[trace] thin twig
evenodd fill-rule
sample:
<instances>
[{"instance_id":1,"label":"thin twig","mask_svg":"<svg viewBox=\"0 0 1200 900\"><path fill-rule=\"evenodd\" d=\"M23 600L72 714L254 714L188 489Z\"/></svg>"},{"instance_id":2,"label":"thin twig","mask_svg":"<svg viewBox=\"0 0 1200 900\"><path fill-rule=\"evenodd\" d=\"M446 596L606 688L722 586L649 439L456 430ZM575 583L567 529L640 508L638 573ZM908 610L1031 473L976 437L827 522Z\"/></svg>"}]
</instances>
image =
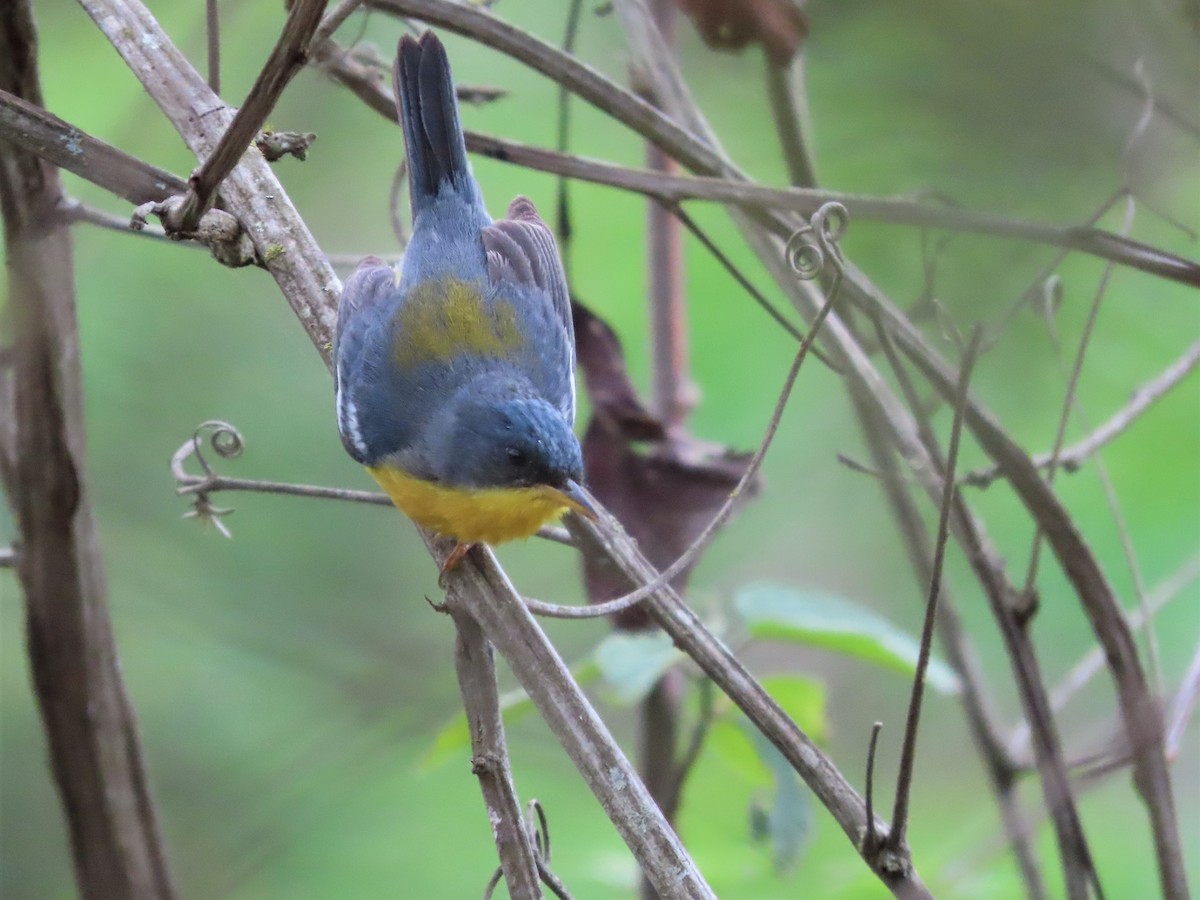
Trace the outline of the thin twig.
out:
<instances>
[{"instance_id":1,"label":"thin twig","mask_svg":"<svg viewBox=\"0 0 1200 900\"><path fill-rule=\"evenodd\" d=\"M807 216L827 202L841 202L855 219L930 227L940 227L1063 246L1106 258L1168 278L1200 286L1200 264L1096 229L1044 224L951 207L894 199L844 195L836 192L765 188L744 182L744 174L696 137L633 94L550 45L479 9L447 0L365 0L369 6L400 17L411 16L474 39L518 59L576 93L580 97L653 141L685 166L704 175L723 174L730 180L717 179L709 199L745 204L733 196L741 191L759 196L761 205L775 204ZM545 150L536 151L542 161L570 162L574 171L544 169L583 178L606 170L608 175L640 182L642 192L658 194L662 200L680 200L699 195L686 192L663 195L662 186L672 181L682 188L696 179L664 176L570 158ZM495 142L496 158L518 161L504 148L509 142ZM481 152L467 134L468 149ZM532 168L532 154L519 161ZM616 186L633 187L628 181ZM783 237L792 229L784 227Z\"/></svg>"},{"instance_id":2,"label":"thin twig","mask_svg":"<svg viewBox=\"0 0 1200 900\"><path fill-rule=\"evenodd\" d=\"M219 23L218 0L206 0L207 77L207 83L213 93L219 95L221 87L220 76L220 32Z\"/></svg>"},{"instance_id":3,"label":"thin twig","mask_svg":"<svg viewBox=\"0 0 1200 900\"><path fill-rule=\"evenodd\" d=\"M1057 457L1059 469L1066 472L1077 472L1088 458L1121 434L1135 422L1160 399L1200 365L1200 341L1197 341L1159 375L1133 392L1128 403L1116 411L1110 418L1079 441L1062 450ZM967 474L962 478L961 484L986 488L1001 475L999 465L994 465ZM1034 466L1046 468L1054 457L1052 451L1033 457Z\"/></svg>"},{"instance_id":4,"label":"thin twig","mask_svg":"<svg viewBox=\"0 0 1200 900\"><path fill-rule=\"evenodd\" d=\"M566 606L527 599L526 604L533 613L549 617L578 619L602 617L615 614L636 605L657 592L692 564L709 544L728 519L758 472L774 438L808 350L837 299L837 282L814 320L789 369L762 440L739 481L732 490L722 506L702 532L674 563L649 582L622 596L602 603L586 606ZM839 268L841 264L836 244L840 232L829 231L831 217L841 219L842 225L833 228L844 227L844 211L834 206L814 216L812 229L825 244L826 259Z\"/></svg>"},{"instance_id":5,"label":"thin twig","mask_svg":"<svg viewBox=\"0 0 1200 900\"><path fill-rule=\"evenodd\" d=\"M1050 703L1055 712L1061 711L1073 697L1103 669L1105 664L1103 649L1099 646L1095 646L1084 654L1060 681L1050 693ZM1181 595L1190 584L1200 578L1200 554L1187 559L1180 567L1148 594L1147 603L1148 610L1154 615ZM1015 730L1007 743L1011 755L1015 758L1020 758L1028 752L1030 733L1028 722L1022 722ZM1127 613L1129 628L1136 633L1144 624L1144 612L1140 607Z\"/></svg>"},{"instance_id":6,"label":"thin twig","mask_svg":"<svg viewBox=\"0 0 1200 900\"><path fill-rule=\"evenodd\" d=\"M955 477L964 412L971 376L978 354L982 331L977 325L963 356L950 441L944 472L944 485L927 602L918 658L908 710L899 768L891 828L885 842L890 849L896 850L905 840L908 821L908 812L917 736L924 690L924 680L930 656L947 542L952 503L956 489Z\"/></svg>"},{"instance_id":7,"label":"thin twig","mask_svg":"<svg viewBox=\"0 0 1200 900\"><path fill-rule=\"evenodd\" d=\"M341 2L324 16L312 37L310 44L310 51L317 49L334 34L351 14L361 6L363 0L341 0Z\"/></svg>"},{"instance_id":8,"label":"thin twig","mask_svg":"<svg viewBox=\"0 0 1200 900\"><path fill-rule=\"evenodd\" d=\"M1052 487L1057 473L1058 458L1063 446L1067 426L1070 419L1070 413L1076 402L1078 383L1102 302L1114 268L1111 262L1104 267L1085 322L1067 384L1046 475L1046 484ZM1044 531L1039 526L1035 533L1031 550L1024 590L1025 596L1032 597L1036 588L1037 572ZM1135 205L1132 197L1126 197L1126 212L1122 232L1126 234L1132 225Z\"/></svg>"},{"instance_id":9,"label":"thin twig","mask_svg":"<svg viewBox=\"0 0 1200 900\"><path fill-rule=\"evenodd\" d=\"M1044 285L1054 274L1073 248L1059 247L1049 261L1041 267L1015 301L1005 312L990 330L985 342L984 351L990 350L1004 335L1019 313L1042 295ZM1094 227L1124 195L1124 191L1118 189L1102 203L1083 223L1088 227Z\"/></svg>"},{"instance_id":10,"label":"thin twig","mask_svg":"<svg viewBox=\"0 0 1200 900\"><path fill-rule=\"evenodd\" d=\"M1036 655L1028 630L1022 627L1024 612L1019 591L1010 581L994 549L987 542L980 523L972 515L961 494L955 492L953 524L960 530L959 540L973 566L1000 629L1021 701L1035 734L1034 753L1047 809L1051 811L1059 852L1072 896L1086 896L1091 854L1070 787L1069 775ZM890 334L880 321L876 326L879 343L910 408L915 412L917 432L936 472L945 471L931 423L921 408L915 385L900 360ZM1003 806L1006 831L1011 836L1021 834L1014 804ZM1010 790L1013 772L1000 770L998 784L1006 792Z\"/></svg>"},{"instance_id":11,"label":"thin twig","mask_svg":"<svg viewBox=\"0 0 1200 900\"><path fill-rule=\"evenodd\" d=\"M160 227L148 224L140 229L132 228L128 215L122 216L112 214L96 209L76 200L68 198L59 204L59 211L64 220L72 224L79 223L89 224L104 229L152 239L195 249L203 249L203 245L191 240L180 240L169 235Z\"/></svg>"},{"instance_id":12,"label":"thin twig","mask_svg":"<svg viewBox=\"0 0 1200 900\"><path fill-rule=\"evenodd\" d=\"M685 784L700 756L713 721L715 709L713 683L708 678L702 678L699 683L699 708L697 714L697 719L683 753L678 760L675 766L668 795L673 799L675 807L680 801Z\"/></svg>"},{"instance_id":13,"label":"thin twig","mask_svg":"<svg viewBox=\"0 0 1200 900\"><path fill-rule=\"evenodd\" d=\"M222 138L189 180L191 191L180 212L179 230L186 232L194 230L201 216L207 209L217 188L246 152L267 119L286 86L307 60L308 45L320 21L327 0L293 0L284 27L277 42L245 100Z\"/></svg>"},{"instance_id":14,"label":"thin twig","mask_svg":"<svg viewBox=\"0 0 1200 900\"><path fill-rule=\"evenodd\" d=\"M882 722L876 721L872 726L867 755L865 781L866 829L863 840L863 852L873 855L877 854L880 845L879 832L874 810L874 771L878 738L882 728Z\"/></svg>"},{"instance_id":15,"label":"thin twig","mask_svg":"<svg viewBox=\"0 0 1200 900\"><path fill-rule=\"evenodd\" d=\"M1130 573L1136 599L1145 621L1144 635L1150 674L1150 682L1156 695L1163 696L1163 678L1157 638L1153 622L1153 614L1148 605L1146 587L1126 518L1122 512L1116 489L1102 454L1097 451L1095 458L1096 470L1115 524ZM1089 431L1090 427L1082 402L1076 392L1069 399L1082 428ZM1050 337L1060 370L1066 378L1064 357L1061 344L1052 328ZM1131 225L1134 206L1132 195L1127 199L1128 209L1127 228ZM1057 444L1052 459L1057 464L1060 448ZM1064 416L1068 413L1064 407Z\"/></svg>"},{"instance_id":16,"label":"thin twig","mask_svg":"<svg viewBox=\"0 0 1200 900\"><path fill-rule=\"evenodd\" d=\"M201 457L198 450L202 442L200 433L206 426L215 424L228 429L229 436L236 439L237 452L223 452L218 445L219 432L210 433L209 440L218 453L228 458L240 454L243 441L239 432L225 423L206 423L172 455L171 468L180 495L208 495L225 491L273 494L350 502L390 507L394 503L387 495L380 492L264 480L232 478L216 474ZM538 530L535 536L570 547L575 543L565 528L547 525ZM191 475L183 467L192 455L197 455L204 469L204 475Z\"/></svg>"},{"instance_id":17,"label":"thin twig","mask_svg":"<svg viewBox=\"0 0 1200 900\"><path fill-rule=\"evenodd\" d=\"M472 751L472 770L478 778L509 894L513 900L535 900L542 897L535 850L524 825L509 763L492 650L479 624L465 608L459 593L451 590L446 597L445 607L454 620L457 631L455 666L470 732Z\"/></svg>"}]
</instances>

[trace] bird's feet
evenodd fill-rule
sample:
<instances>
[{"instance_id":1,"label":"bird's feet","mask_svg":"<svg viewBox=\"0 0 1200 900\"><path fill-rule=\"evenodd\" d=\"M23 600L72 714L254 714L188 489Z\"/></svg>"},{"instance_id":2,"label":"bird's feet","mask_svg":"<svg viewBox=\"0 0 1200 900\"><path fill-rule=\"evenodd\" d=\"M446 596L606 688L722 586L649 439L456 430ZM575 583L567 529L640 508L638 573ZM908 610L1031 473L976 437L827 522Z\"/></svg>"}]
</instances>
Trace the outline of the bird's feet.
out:
<instances>
[{"instance_id":1,"label":"bird's feet","mask_svg":"<svg viewBox=\"0 0 1200 900\"><path fill-rule=\"evenodd\" d=\"M458 567L474 545L473 543L458 543L447 557L440 569L440 573L438 583L443 590L447 587L445 580L447 575Z\"/></svg>"}]
</instances>

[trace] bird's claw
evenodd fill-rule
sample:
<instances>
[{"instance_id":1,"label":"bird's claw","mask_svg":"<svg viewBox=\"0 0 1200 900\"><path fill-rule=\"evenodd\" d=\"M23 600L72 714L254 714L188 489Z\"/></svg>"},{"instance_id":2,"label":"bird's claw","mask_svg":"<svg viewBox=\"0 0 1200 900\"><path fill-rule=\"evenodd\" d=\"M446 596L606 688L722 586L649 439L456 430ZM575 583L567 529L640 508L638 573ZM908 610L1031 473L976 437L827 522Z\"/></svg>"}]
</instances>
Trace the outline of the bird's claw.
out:
<instances>
[{"instance_id":1,"label":"bird's claw","mask_svg":"<svg viewBox=\"0 0 1200 900\"><path fill-rule=\"evenodd\" d=\"M446 579L447 575L453 571L458 567L474 545L470 543L458 543L447 557L441 567L438 581L439 587L444 590L447 588Z\"/></svg>"}]
</instances>

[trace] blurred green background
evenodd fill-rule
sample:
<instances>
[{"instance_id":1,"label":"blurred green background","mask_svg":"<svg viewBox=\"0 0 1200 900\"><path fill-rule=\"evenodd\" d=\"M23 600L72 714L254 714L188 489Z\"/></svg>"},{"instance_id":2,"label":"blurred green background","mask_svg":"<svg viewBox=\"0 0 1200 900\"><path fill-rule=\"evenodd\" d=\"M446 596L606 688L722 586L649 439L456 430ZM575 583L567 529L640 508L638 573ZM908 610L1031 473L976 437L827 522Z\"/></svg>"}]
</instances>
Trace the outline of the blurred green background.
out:
<instances>
[{"instance_id":1,"label":"blurred green background","mask_svg":"<svg viewBox=\"0 0 1200 900\"><path fill-rule=\"evenodd\" d=\"M188 898L451 898L479 896L496 860L466 751L431 769L421 759L458 704L450 622L427 607L437 575L412 528L396 511L287 498L225 494L233 541L180 516L167 460L203 419L235 422L249 444L228 474L365 488L369 482L338 444L329 376L265 272L223 270L203 253L80 226L75 242L92 488L100 525L123 669L138 715L174 872ZM1121 153L1143 104L1127 83L1140 57L1159 97L1197 119L1198 36L1176 3L1001 4L810 2L812 33L806 49L818 173L828 188L889 195L934 188L967 205L1022 217L1079 223L1119 186ZM765 470L769 488L718 541L693 579L692 603L707 617L722 616L738 586L762 578L843 596L917 632L921 599L876 483L837 464L837 451L866 459L853 415L836 378L815 364L804 372ZM273 126L319 133L308 160L276 164L290 195L327 253L392 253L387 194L401 151L399 133L316 72L301 73L270 120ZM0 895L10 900L74 896L70 860L24 659L20 590L12 571L0 571ZM1000 826L955 699L931 694L923 721L910 835L920 873L940 897L1009 897L1020 891L1013 862L993 849ZM699 245L686 247L694 375L703 397L692 421L699 436L746 449L758 442L793 348ZM875 897L884 893L822 810L801 868L787 880L773 874L767 849L751 842L747 806L760 787L706 753L684 799L680 832L722 898ZM1192 376L1105 452L1146 584L1156 585L1196 554L1200 537L1200 378ZM53 112L147 160L186 176L195 161L87 17L70 3L37 2L46 103ZM1080 401L1097 424L1200 335L1197 294L1121 268L1114 273L1080 385ZM529 716L510 729L517 789L547 806L554 835L554 867L578 898L631 897L637 874L623 845L544 726ZM648 383L643 202L611 189L575 186L574 289L621 334L637 381ZM745 655L758 672L798 672L826 682L832 758L859 787L871 722L884 721L879 771L888 805L909 686L904 677L829 653L755 644ZM761 51L714 56L681 21L683 69L731 155L766 183L785 182L764 95ZM979 366L976 389L1031 451L1050 449L1064 390L1042 318L1027 311ZM1140 201L1134 236L1195 258L1196 244L1152 209L1195 230L1200 224L1197 135L1159 114L1128 157ZM1053 251L1017 242L959 236L941 258L936 292L961 323L997 320ZM468 127L547 147L554 143L555 87L515 62L451 36L447 41L458 81L506 87L508 99L463 113ZM1150 896L1156 880L1145 816L1124 773L1081 798L1084 821L1110 897ZM845 251L902 305L922 292L919 232L853 220ZM279 2L222 1L224 97L243 98L283 21ZM1035 635L1046 677L1054 684L1094 642L1075 598L1046 554ZM1094 465L1059 481L1061 493L1126 604L1134 604L1131 576ZM1018 711L1006 658L983 598L955 548L947 572L1004 721L1015 726ZM537 542L500 549L515 583L531 596L576 603L582 591L570 550ZM1024 577L1032 527L1012 493L1001 483L971 496L1017 581ZM1200 594L1193 583L1157 619L1164 682L1176 686L1198 642ZM1070 755L1096 749L1116 722L1111 683L1102 675L1059 718ZM641 141L581 103L574 104L575 152L640 165ZM1065 299L1055 325L1072 353L1103 267L1092 258L1071 258L1062 269ZM494 213L517 191L553 210L553 178L480 159L474 166ZM1190 728L1174 769L1191 878L1200 877L1196 728ZM627 58L617 21L585 7L579 55L622 82ZM191 60L204 60L203 4L159 1L149 5ZM496 13L553 42L560 41L566 6L546 0L503 0ZM696 216L762 287L770 286L720 209L697 207ZM605 623L545 624L566 659L580 659L607 633ZM342 30L391 52L400 27L383 16L354 16ZM69 192L124 216L122 204L68 176ZM601 702L601 711L630 748L632 713ZM1051 833L1038 832L1051 891L1060 892ZM11 540L11 519L0 517L0 544ZM963 466L984 461L967 441Z\"/></svg>"}]
</instances>

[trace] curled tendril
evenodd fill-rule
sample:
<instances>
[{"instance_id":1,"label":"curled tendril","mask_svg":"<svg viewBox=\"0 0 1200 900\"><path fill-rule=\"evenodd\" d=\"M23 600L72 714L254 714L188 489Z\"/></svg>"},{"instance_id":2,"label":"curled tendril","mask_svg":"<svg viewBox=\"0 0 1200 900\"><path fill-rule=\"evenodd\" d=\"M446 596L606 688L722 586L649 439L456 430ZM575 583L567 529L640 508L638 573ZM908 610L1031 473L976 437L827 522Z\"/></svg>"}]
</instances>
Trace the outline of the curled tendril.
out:
<instances>
[{"instance_id":1,"label":"curled tendril","mask_svg":"<svg viewBox=\"0 0 1200 900\"><path fill-rule=\"evenodd\" d=\"M218 456L225 459L232 459L240 456L244 449L245 443L241 434L232 424L218 420L209 420L198 426L190 439L181 446L172 457L171 466L179 494L193 494L192 507L184 514L184 518L196 518L212 526L227 538L232 536L220 518L234 512L233 508L218 507L211 503L208 490L218 477L203 454L202 447L207 443ZM184 467L187 460L194 455L204 474L200 476L189 474Z\"/></svg>"},{"instance_id":2,"label":"curled tendril","mask_svg":"<svg viewBox=\"0 0 1200 900\"><path fill-rule=\"evenodd\" d=\"M802 280L812 280L822 275L831 260L840 276L843 266L843 258L838 243L848 227L849 219L846 207L835 201L830 201L818 208L811 217L808 224L800 228L789 237L785 247L785 256L790 267Z\"/></svg>"},{"instance_id":3,"label":"curled tendril","mask_svg":"<svg viewBox=\"0 0 1200 900\"><path fill-rule=\"evenodd\" d=\"M198 426L193 433L192 450L198 462L208 477L214 477L214 472L205 458L201 449L204 443L204 434L208 432L208 443L216 454L225 459L235 459L244 452L245 442L239 430L229 423L219 420L209 420Z\"/></svg>"}]
</instances>

